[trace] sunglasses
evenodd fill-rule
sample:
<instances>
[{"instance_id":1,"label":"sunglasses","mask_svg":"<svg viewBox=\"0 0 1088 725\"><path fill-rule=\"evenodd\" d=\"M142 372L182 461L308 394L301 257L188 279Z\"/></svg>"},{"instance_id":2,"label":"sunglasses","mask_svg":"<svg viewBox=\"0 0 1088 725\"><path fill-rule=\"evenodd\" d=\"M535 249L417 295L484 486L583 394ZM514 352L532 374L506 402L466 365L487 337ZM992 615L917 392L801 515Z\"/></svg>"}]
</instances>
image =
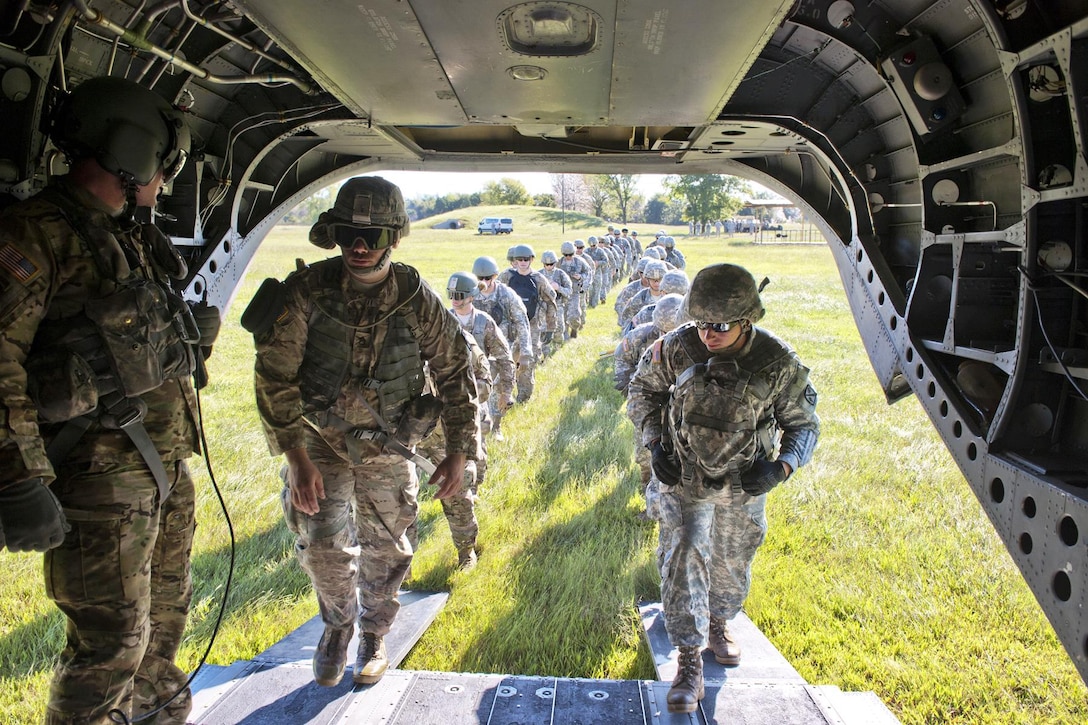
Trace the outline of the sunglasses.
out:
<instances>
[{"instance_id":1,"label":"sunglasses","mask_svg":"<svg viewBox=\"0 0 1088 725\"><path fill-rule=\"evenodd\" d=\"M561 256L566 257L573 257L574 255L574 253L570 253L568 254L564 254Z\"/></svg>"},{"instance_id":2,"label":"sunglasses","mask_svg":"<svg viewBox=\"0 0 1088 725\"><path fill-rule=\"evenodd\" d=\"M354 225L341 223L331 223L329 226L330 234L335 242L340 246L346 248L354 247L359 239L363 240L368 250L383 250L393 245L398 239L397 233L392 229L385 227L359 227Z\"/></svg>"},{"instance_id":3,"label":"sunglasses","mask_svg":"<svg viewBox=\"0 0 1088 725\"><path fill-rule=\"evenodd\" d=\"M448 293L449 298L456 301L460 301L470 297L472 293L452 290L451 289Z\"/></svg>"},{"instance_id":4,"label":"sunglasses","mask_svg":"<svg viewBox=\"0 0 1088 725\"><path fill-rule=\"evenodd\" d=\"M721 322L715 323L697 320L693 323L698 330L711 330L715 332L722 333L727 332L731 329L741 324L740 320L729 322Z\"/></svg>"},{"instance_id":5,"label":"sunglasses","mask_svg":"<svg viewBox=\"0 0 1088 725\"><path fill-rule=\"evenodd\" d=\"M518 262L531 262L533 258L527 257L515 257L514 256L513 261Z\"/></svg>"},{"instance_id":6,"label":"sunglasses","mask_svg":"<svg viewBox=\"0 0 1088 725\"><path fill-rule=\"evenodd\" d=\"M479 281L489 281L495 278L496 275L487 275L485 276L478 276Z\"/></svg>"},{"instance_id":7,"label":"sunglasses","mask_svg":"<svg viewBox=\"0 0 1088 725\"><path fill-rule=\"evenodd\" d=\"M551 267L555 266L555 263L544 263L543 267L544 266L547 267Z\"/></svg>"}]
</instances>

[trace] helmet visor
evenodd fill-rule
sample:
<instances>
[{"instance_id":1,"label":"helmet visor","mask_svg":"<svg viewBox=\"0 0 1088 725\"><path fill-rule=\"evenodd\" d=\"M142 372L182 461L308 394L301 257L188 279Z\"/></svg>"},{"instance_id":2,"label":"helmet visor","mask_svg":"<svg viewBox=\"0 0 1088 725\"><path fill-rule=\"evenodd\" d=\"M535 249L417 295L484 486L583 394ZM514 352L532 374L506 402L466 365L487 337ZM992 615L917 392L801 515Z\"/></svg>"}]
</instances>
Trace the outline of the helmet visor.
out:
<instances>
[{"instance_id":1,"label":"helmet visor","mask_svg":"<svg viewBox=\"0 0 1088 725\"><path fill-rule=\"evenodd\" d=\"M344 223L329 223L329 232L333 240L341 247L348 248L354 247L360 239L365 243L367 249L372 251L385 249L391 246L396 242L398 237L395 231L387 227L361 227Z\"/></svg>"}]
</instances>

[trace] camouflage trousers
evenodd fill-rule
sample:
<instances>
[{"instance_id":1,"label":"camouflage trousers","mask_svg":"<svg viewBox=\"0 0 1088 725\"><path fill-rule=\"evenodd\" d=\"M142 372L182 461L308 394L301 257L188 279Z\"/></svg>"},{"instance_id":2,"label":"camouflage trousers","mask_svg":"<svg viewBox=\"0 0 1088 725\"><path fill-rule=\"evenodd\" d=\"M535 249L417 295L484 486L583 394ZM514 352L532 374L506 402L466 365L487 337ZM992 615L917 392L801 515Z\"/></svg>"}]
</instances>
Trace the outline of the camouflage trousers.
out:
<instances>
[{"instance_id":1,"label":"camouflage trousers","mask_svg":"<svg viewBox=\"0 0 1088 725\"><path fill-rule=\"evenodd\" d=\"M448 525L455 549L459 552L463 549L475 547L479 529L475 511L475 503L478 499L477 492L486 468L486 463L468 460L463 471L463 483L460 491L457 495L439 500ZM418 546L418 531L415 521L409 528L408 535L413 547Z\"/></svg>"},{"instance_id":2,"label":"camouflage trousers","mask_svg":"<svg viewBox=\"0 0 1088 725\"><path fill-rule=\"evenodd\" d=\"M146 464L82 464L63 467L51 488L61 502L71 529L61 546L44 554L45 591L67 618L65 646L54 672L45 721L49 725L102 725L115 722L107 713L116 708L130 718L152 712L180 692L160 713L144 722L160 725L184 724L192 704L186 674L173 664L183 634L191 598L190 558L195 526L195 491L185 461L166 464L173 488L161 507L157 485Z\"/></svg>"},{"instance_id":3,"label":"camouflage trousers","mask_svg":"<svg viewBox=\"0 0 1088 725\"><path fill-rule=\"evenodd\" d=\"M575 332L581 329L584 325L582 305L582 295L573 291L570 297L565 304L565 326L561 328L564 339L569 339L570 332Z\"/></svg>"},{"instance_id":4,"label":"camouflage trousers","mask_svg":"<svg viewBox=\"0 0 1088 725\"><path fill-rule=\"evenodd\" d=\"M406 532L417 516L418 481L415 465L398 455L383 454L365 459L355 466L333 450L314 433L307 433L307 447L310 458L322 475L326 498L319 500L319 512L312 516L293 508L286 485L281 499L288 528L296 536L295 554L313 584L323 622L331 627L347 627L358 619L360 631L384 636L389 632L400 606L397 594L411 564L413 549Z\"/></svg>"},{"instance_id":5,"label":"camouflage trousers","mask_svg":"<svg viewBox=\"0 0 1088 725\"><path fill-rule=\"evenodd\" d=\"M709 617L732 619L741 609L750 588L752 561L766 534L765 495L753 497L741 492L734 493L729 486L704 498L691 497L681 486L671 487L662 485L655 476L647 487L648 512L659 522L658 564L661 577L662 601L666 627L670 642L675 646L703 646L707 642Z\"/></svg>"}]
</instances>

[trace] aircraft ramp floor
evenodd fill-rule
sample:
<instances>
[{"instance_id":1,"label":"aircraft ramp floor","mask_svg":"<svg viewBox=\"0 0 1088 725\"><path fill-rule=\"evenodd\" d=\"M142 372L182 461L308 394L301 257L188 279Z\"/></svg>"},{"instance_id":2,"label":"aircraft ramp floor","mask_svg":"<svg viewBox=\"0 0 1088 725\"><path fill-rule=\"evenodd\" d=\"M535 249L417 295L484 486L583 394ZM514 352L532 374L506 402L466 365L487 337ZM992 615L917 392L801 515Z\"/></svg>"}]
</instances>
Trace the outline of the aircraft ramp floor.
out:
<instances>
[{"instance_id":1,"label":"aircraft ramp floor","mask_svg":"<svg viewBox=\"0 0 1088 725\"><path fill-rule=\"evenodd\" d=\"M653 653L658 676L656 681L608 680L399 670L395 669L445 605L447 593L401 592L402 609L386 642L391 670L375 685L360 686L352 684L350 655L356 650L355 639L349 647L349 664L343 681L334 688L321 687L312 682L311 659L323 627L316 617L252 660L225 666L205 666L194 681L191 721L197 725L644 725L656 724L835 725L893 725L899 722L872 692L847 693L834 686L809 686L743 613L731 622L731 630L743 649L744 659L739 667L723 668L707 654L704 658L705 697L698 712L687 714L668 713L665 700L676 665L676 651L668 644L658 603L640 607L646 638Z\"/></svg>"}]
</instances>

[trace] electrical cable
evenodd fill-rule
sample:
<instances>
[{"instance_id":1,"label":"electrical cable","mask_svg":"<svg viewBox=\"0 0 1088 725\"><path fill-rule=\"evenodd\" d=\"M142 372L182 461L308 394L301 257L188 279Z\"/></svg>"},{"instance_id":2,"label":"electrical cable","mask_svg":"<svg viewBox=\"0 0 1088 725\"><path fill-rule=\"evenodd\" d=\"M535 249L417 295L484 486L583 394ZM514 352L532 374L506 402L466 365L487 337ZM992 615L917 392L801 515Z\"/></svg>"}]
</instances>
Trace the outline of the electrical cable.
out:
<instances>
[{"instance_id":1,"label":"electrical cable","mask_svg":"<svg viewBox=\"0 0 1088 725\"><path fill-rule=\"evenodd\" d=\"M1056 363L1060 366L1067 381L1072 387L1084 400L1088 400L1088 395L1080 387L1066 364L1051 341L1044 325L1038 292L1034 282L1028 275L1026 270L1022 267L1017 267L1024 277L1032 294L1037 318L1042 336Z\"/></svg>"},{"instance_id":2,"label":"electrical cable","mask_svg":"<svg viewBox=\"0 0 1088 725\"><path fill-rule=\"evenodd\" d=\"M229 535L230 544L228 570L218 614L206 648L197 665L183 686L154 709L135 718L130 718L118 709L111 710L108 714L110 721L119 725L132 725L153 718L183 693L187 691L204 665L211 651L222 623L229 598L235 566L236 550L235 534L228 510L214 474L204 428L200 389L195 389L197 414L199 425L199 436L209 477L222 511ZM194 352L197 356L202 354L198 346Z\"/></svg>"}]
</instances>

